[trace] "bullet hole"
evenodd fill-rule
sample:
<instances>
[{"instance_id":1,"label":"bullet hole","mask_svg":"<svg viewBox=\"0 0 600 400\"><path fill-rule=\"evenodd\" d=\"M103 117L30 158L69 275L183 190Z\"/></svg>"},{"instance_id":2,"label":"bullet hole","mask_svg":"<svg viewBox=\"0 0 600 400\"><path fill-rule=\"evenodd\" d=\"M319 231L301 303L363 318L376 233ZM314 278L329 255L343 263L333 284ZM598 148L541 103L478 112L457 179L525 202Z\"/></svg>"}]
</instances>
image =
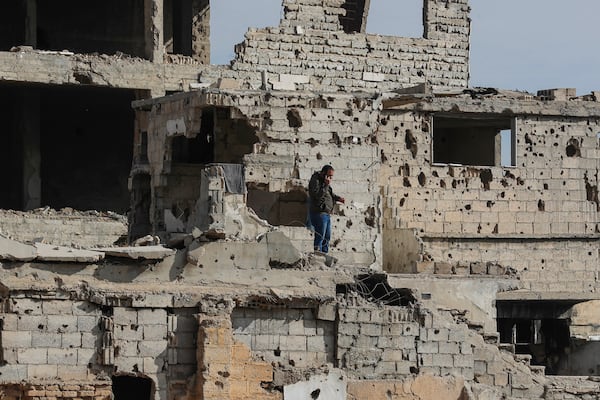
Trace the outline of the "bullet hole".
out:
<instances>
[{"instance_id":1,"label":"bullet hole","mask_svg":"<svg viewBox=\"0 0 600 400\"><path fill-rule=\"evenodd\" d=\"M334 132L332 133L332 137L329 141L330 144L335 144L339 147L341 147L342 142L339 136L336 132Z\"/></svg>"},{"instance_id":2,"label":"bullet hole","mask_svg":"<svg viewBox=\"0 0 600 400\"><path fill-rule=\"evenodd\" d=\"M455 171L453 167L449 166L448 169L448 175L451 177L455 177Z\"/></svg>"},{"instance_id":3,"label":"bullet hole","mask_svg":"<svg viewBox=\"0 0 600 400\"><path fill-rule=\"evenodd\" d=\"M490 182L492 181L493 177L491 169L484 169L480 171L480 179L482 183L485 190L490 190Z\"/></svg>"},{"instance_id":4,"label":"bullet hole","mask_svg":"<svg viewBox=\"0 0 600 400\"><path fill-rule=\"evenodd\" d=\"M308 144L312 147L314 147L318 145L319 141L314 139L315 138L311 138L307 140L304 142Z\"/></svg>"},{"instance_id":5,"label":"bullet hole","mask_svg":"<svg viewBox=\"0 0 600 400\"><path fill-rule=\"evenodd\" d=\"M405 176L410 176L410 165L409 167L408 163L405 163L403 167L403 172Z\"/></svg>"},{"instance_id":6,"label":"bullet hole","mask_svg":"<svg viewBox=\"0 0 600 400\"><path fill-rule=\"evenodd\" d=\"M279 347L278 348L274 350L274 355L277 357L281 356L281 351Z\"/></svg>"},{"instance_id":7,"label":"bullet hole","mask_svg":"<svg viewBox=\"0 0 600 400\"><path fill-rule=\"evenodd\" d=\"M350 109L347 109L343 111L343 114L347 116L353 116L353 111L350 107Z\"/></svg>"},{"instance_id":8,"label":"bullet hole","mask_svg":"<svg viewBox=\"0 0 600 400\"><path fill-rule=\"evenodd\" d=\"M481 233L482 227L480 223L477 228L477 232L478 234Z\"/></svg>"},{"instance_id":9,"label":"bullet hole","mask_svg":"<svg viewBox=\"0 0 600 400\"><path fill-rule=\"evenodd\" d=\"M215 381L215 385L221 389L223 389L224 388L224 384L223 383L219 381Z\"/></svg>"},{"instance_id":10,"label":"bullet hole","mask_svg":"<svg viewBox=\"0 0 600 400\"><path fill-rule=\"evenodd\" d=\"M338 246L339 244L340 242L341 244L341 239L337 239L332 243L332 247L334 247L334 248Z\"/></svg>"},{"instance_id":11,"label":"bullet hole","mask_svg":"<svg viewBox=\"0 0 600 400\"><path fill-rule=\"evenodd\" d=\"M317 153L316 156L317 160L322 160L323 157L322 157L321 153Z\"/></svg>"},{"instance_id":12,"label":"bullet hole","mask_svg":"<svg viewBox=\"0 0 600 400\"><path fill-rule=\"evenodd\" d=\"M381 149L380 154L382 164L387 162L388 159L387 158L385 155L384 151L382 150Z\"/></svg>"},{"instance_id":13,"label":"bullet hole","mask_svg":"<svg viewBox=\"0 0 600 400\"><path fill-rule=\"evenodd\" d=\"M569 157L581 157L581 155L580 144L578 140L574 138L570 138L567 144L566 151L566 155Z\"/></svg>"},{"instance_id":14,"label":"bullet hole","mask_svg":"<svg viewBox=\"0 0 600 400\"><path fill-rule=\"evenodd\" d=\"M458 180L454 179L452 181L451 187L452 185L452 188L456 189L457 187L457 181Z\"/></svg>"},{"instance_id":15,"label":"bullet hole","mask_svg":"<svg viewBox=\"0 0 600 400\"><path fill-rule=\"evenodd\" d=\"M230 260L233 260L231 261L235 260L235 255L233 254L230 255Z\"/></svg>"},{"instance_id":16,"label":"bullet hole","mask_svg":"<svg viewBox=\"0 0 600 400\"><path fill-rule=\"evenodd\" d=\"M351 220L347 220L346 225L347 228L350 228L353 224Z\"/></svg>"},{"instance_id":17,"label":"bullet hole","mask_svg":"<svg viewBox=\"0 0 600 400\"><path fill-rule=\"evenodd\" d=\"M600 211L599 191L597 185L591 185L587 173L585 173L584 178L586 186L586 194L587 200L596 204L597 211Z\"/></svg>"},{"instance_id":18,"label":"bullet hole","mask_svg":"<svg viewBox=\"0 0 600 400\"><path fill-rule=\"evenodd\" d=\"M543 186L544 190L548 190L548 188L549 188L547 183L544 183Z\"/></svg>"},{"instance_id":19,"label":"bullet hole","mask_svg":"<svg viewBox=\"0 0 600 400\"><path fill-rule=\"evenodd\" d=\"M498 234L499 231L498 224L495 224L495 225L492 232L494 234Z\"/></svg>"},{"instance_id":20,"label":"bullet hole","mask_svg":"<svg viewBox=\"0 0 600 400\"><path fill-rule=\"evenodd\" d=\"M403 207L405 203L405 198L401 198L399 204L400 207Z\"/></svg>"},{"instance_id":21,"label":"bullet hole","mask_svg":"<svg viewBox=\"0 0 600 400\"><path fill-rule=\"evenodd\" d=\"M545 203L542 199L538 200L538 210L541 211L545 211Z\"/></svg>"},{"instance_id":22,"label":"bullet hole","mask_svg":"<svg viewBox=\"0 0 600 400\"><path fill-rule=\"evenodd\" d=\"M491 201L487 201L486 205L488 208L492 208L495 203L496 202Z\"/></svg>"},{"instance_id":23,"label":"bullet hole","mask_svg":"<svg viewBox=\"0 0 600 400\"><path fill-rule=\"evenodd\" d=\"M410 370L411 374L419 374L419 368L414 366L410 366L412 367L409 367L409 372ZM422 358L421 361L422 363Z\"/></svg>"},{"instance_id":24,"label":"bullet hole","mask_svg":"<svg viewBox=\"0 0 600 400\"><path fill-rule=\"evenodd\" d=\"M440 187L445 189L446 188L446 184L444 180L440 180Z\"/></svg>"},{"instance_id":25,"label":"bullet hole","mask_svg":"<svg viewBox=\"0 0 600 400\"><path fill-rule=\"evenodd\" d=\"M507 178L515 179L516 178L514 174L513 174L509 171L505 171L505 175L503 175Z\"/></svg>"},{"instance_id":26,"label":"bullet hole","mask_svg":"<svg viewBox=\"0 0 600 400\"><path fill-rule=\"evenodd\" d=\"M302 126L302 122L300 114L298 110L294 108L295 109L291 109L287 112L287 116L289 127L294 128L298 128Z\"/></svg>"},{"instance_id":27,"label":"bullet hole","mask_svg":"<svg viewBox=\"0 0 600 400\"><path fill-rule=\"evenodd\" d=\"M266 127L272 126L273 122L272 118L271 120L271 115L269 111L265 111L263 114L263 121Z\"/></svg>"},{"instance_id":28,"label":"bullet hole","mask_svg":"<svg viewBox=\"0 0 600 400\"><path fill-rule=\"evenodd\" d=\"M519 177L518 179L517 177L517 184L522 186L525 183L524 180Z\"/></svg>"},{"instance_id":29,"label":"bullet hole","mask_svg":"<svg viewBox=\"0 0 600 400\"><path fill-rule=\"evenodd\" d=\"M472 207L470 204L468 204L464 206L465 210L470 211Z\"/></svg>"},{"instance_id":30,"label":"bullet hole","mask_svg":"<svg viewBox=\"0 0 600 400\"><path fill-rule=\"evenodd\" d=\"M438 176L439 178L439 175L437 171L433 171L432 174L432 176L437 178Z\"/></svg>"},{"instance_id":31,"label":"bullet hole","mask_svg":"<svg viewBox=\"0 0 600 400\"><path fill-rule=\"evenodd\" d=\"M320 394L320 389L315 389L315 390L311 392L310 397L311 395L311 399L315 400L319 398Z\"/></svg>"},{"instance_id":32,"label":"bullet hole","mask_svg":"<svg viewBox=\"0 0 600 400\"><path fill-rule=\"evenodd\" d=\"M417 147L417 141L412 132L410 129L407 129L405 135L405 141L406 149L411 151L412 157L416 158L418 148Z\"/></svg>"},{"instance_id":33,"label":"bullet hole","mask_svg":"<svg viewBox=\"0 0 600 400\"><path fill-rule=\"evenodd\" d=\"M45 329L44 328L44 326L45 325L42 324L38 325L38 329L41 330Z\"/></svg>"},{"instance_id":34,"label":"bullet hole","mask_svg":"<svg viewBox=\"0 0 600 400\"><path fill-rule=\"evenodd\" d=\"M403 186L406 187L411 187L411 184L409 179L407 178L409 177L404 177L403 180Z\"/></svg>"},{"instance_id":35,"label":"bullet hole","mask_svg":"<svg viewBox=\"0 0 600 400\"><path fill-rule=\"evenodd\" d=\"M365 222L368 226L373 227L375 227L375 208L372 206L366 210L364 214L365 218Z\"/></svg>"},{"instance_id":36,"label":"bullet hole","mask_svg":"<svg viewBox=\"0 0 600 400\"><path fill-rule=\"evenodd\" d=\"M425 185L427 182L427 180L425 175L422 171L418 176L418 181L421 186L425 186Z\"/></svg>"}]
</instances>

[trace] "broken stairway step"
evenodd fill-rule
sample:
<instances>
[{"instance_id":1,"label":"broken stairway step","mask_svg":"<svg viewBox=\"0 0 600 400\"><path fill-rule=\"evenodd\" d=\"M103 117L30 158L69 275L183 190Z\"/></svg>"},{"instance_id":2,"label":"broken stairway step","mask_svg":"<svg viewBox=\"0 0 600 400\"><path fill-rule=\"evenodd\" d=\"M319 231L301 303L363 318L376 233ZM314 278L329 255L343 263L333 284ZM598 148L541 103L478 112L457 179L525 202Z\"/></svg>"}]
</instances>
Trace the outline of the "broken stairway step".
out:
<instances>
[{"instance_id":1,"label":"broken stairway step","mask_svg":"<svg viewBox=\"0 0 600 400\"><path fill-rule=\"evenodd\" d=\"M91 250L101 252L108 256L136 259L161 260L176 253L176 250L167 248L160 245L156 245L152 246L121 247L95 248Z\"/></svg>"}]
</instances>

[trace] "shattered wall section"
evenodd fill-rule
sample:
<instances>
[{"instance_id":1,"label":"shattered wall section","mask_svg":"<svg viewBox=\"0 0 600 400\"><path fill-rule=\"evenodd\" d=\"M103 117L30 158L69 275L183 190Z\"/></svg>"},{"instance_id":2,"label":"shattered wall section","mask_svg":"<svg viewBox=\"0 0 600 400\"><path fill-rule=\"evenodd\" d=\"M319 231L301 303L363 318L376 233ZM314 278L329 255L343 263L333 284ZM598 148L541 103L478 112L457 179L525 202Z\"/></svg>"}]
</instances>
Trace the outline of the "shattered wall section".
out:
<instances>
[{"instance_id":1,"label":"shattered wall section","mask_svg":"<svg viewBox=\"0 0 600 400\"><path fill-rule=\"evenodd\" d=\"M544 104L533 101L510 102L499 97L476 105L465 99L439 100L439 107L432 102L425 112L414 111L411 106L392 112L383 111L378 137L382 163L380 181L384 195L384 268L391 272L423 272L447 274L507 275L518 271L527 289L544 291L596 292L599 288L597 282L599 215L595 201L588 188L596 186L599 161L596 135L600 128L597 107L592 103L578 102L576 106L588 109L577 111L578 116L566 116L561 102ZM503 115L516 118L516 167L441 164L433 164L432 145L436 128L431 117L437 113L452 115L458 111L465 118L482 118L481 113L504 110ZM416 241L422 252L418 260L397 258L395 243L405 243L404 248ZM406 235L407 230L413 230L413 236Z\"/></svg>"},{"instance_id":2,"label":"shattered wall section","mask_svg":"<svg viewBox=\"0 0 600 400\"><path fill-rule=\"evenodd\" d=\"M372 133L377 123L377 103L367 98L338 95L323 96L311 94L287 95L271 93L242 91L222 92L201 92L159 101L137 103L137 108L152 107L152 116L148 127L148 165L134 164L133 170L151 171L153 191L152 212L155 227L160 229L162 218L161 209L170 209L158 188L166 182L178 179L174 169L168 165L169 155L167 124L181 120L181 129L189 132L190 123L184 121L197 121L201 118L199 111L211 106L231 110L231 118L246 119L245 124L254 128L258 142L250 149L247 145L247 130L228 130L225 122L214 134L214 142L224 141L227 136L228 149L236 142L249 152L243 157L244 181L250 189L258 187L271 193L305 192L312 173L326 164L332 164L336 171L333 188L336 193L346 198L346 204L338 206L333 217L333 249L343 262L372 264L379 253L374 244L378 231L378 196L375 186L378 157ZM308 230L302 227L306 220L305 215L292 225L280 227L301 250L312 250L312 240ZM307 204L299 197L294 209L307 211ZM137 132L136 137L141 139L142 133ZM136 154L133 159L140 160L140 155ZM138 116L146 113L140 110Z\"/></svg>"},{"instance_id":3,"label":"shattered wall section","mask_svg":"<svg viewBox=\"0 0 600 400\"><path fill-rule=\"evenodd\" d=\"M424 0L425 28L425 38L403 38L355 33L345 33L340 23L340 17L346 13L341 1L324 1L318 4L313 1L284 1L284 18L278 28L252 29L246 34L246 39L237 49L237 53L231 72L226 71L225 76L234 78L246 76L251 87L269 86L276 90L321 90L325 91L344 90L386 90L426 83L435 88L449 87L462 88L467 86L469 71L468 63L469 57L470 10L466 0L443 1L439 0ZM262 80L261 74L253 71L264 71L266 81Z\"/></svg>"}]
</instances>

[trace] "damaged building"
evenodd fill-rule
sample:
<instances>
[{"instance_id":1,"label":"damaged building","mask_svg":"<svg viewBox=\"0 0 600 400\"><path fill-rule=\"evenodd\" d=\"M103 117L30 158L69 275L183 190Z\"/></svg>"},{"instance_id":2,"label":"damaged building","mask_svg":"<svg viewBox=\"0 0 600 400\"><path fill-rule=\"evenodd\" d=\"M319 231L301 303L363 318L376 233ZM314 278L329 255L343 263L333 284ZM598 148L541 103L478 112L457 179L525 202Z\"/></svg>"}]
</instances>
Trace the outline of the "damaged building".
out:
<instances>
[{"instance_id":1,"label":"damaged building","mask_svg":"<svg viewBox=\"0 0 600 400\"><path fill-rule=\"evenodd\" d=\"M21 0L3 4L0 16L0 172L5 189L0 194L0 398L34 400L361 399L600 399L600 208L598 189L600 162L600 91L580 96L572 89L552 89L531 93L469 86L470 9L468 0L423 0L423 35L417 39L365 34L370 1L283 0L279 26L248 29L229 66L209 65L210 3L206 0L167 0L109 1L78 7L68 1ZM326 163L335 166L334 190L347 199L332 214L333 238L329 255L313 254L313 234L307 227L307 180Z\"/></svg>"}]
</instances>

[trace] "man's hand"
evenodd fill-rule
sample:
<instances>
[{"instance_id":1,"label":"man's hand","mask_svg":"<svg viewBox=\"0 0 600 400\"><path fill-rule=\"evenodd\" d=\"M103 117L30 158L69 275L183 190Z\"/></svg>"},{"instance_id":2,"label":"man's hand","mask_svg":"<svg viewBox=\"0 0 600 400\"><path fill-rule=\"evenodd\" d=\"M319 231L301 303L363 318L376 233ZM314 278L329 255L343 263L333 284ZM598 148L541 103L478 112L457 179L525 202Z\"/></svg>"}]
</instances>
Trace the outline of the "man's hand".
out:
<instances>
[{"instance_id":1,"label":"man's hand","mask_svg":"<svg viewBox=\"0 0 600 400\"><path fill-rule=\"evenodd\" d=\"M337 201L344 204L345 203L345 199L342 197L338 197L338 200Z\"/></svg>"}]
</instances>

